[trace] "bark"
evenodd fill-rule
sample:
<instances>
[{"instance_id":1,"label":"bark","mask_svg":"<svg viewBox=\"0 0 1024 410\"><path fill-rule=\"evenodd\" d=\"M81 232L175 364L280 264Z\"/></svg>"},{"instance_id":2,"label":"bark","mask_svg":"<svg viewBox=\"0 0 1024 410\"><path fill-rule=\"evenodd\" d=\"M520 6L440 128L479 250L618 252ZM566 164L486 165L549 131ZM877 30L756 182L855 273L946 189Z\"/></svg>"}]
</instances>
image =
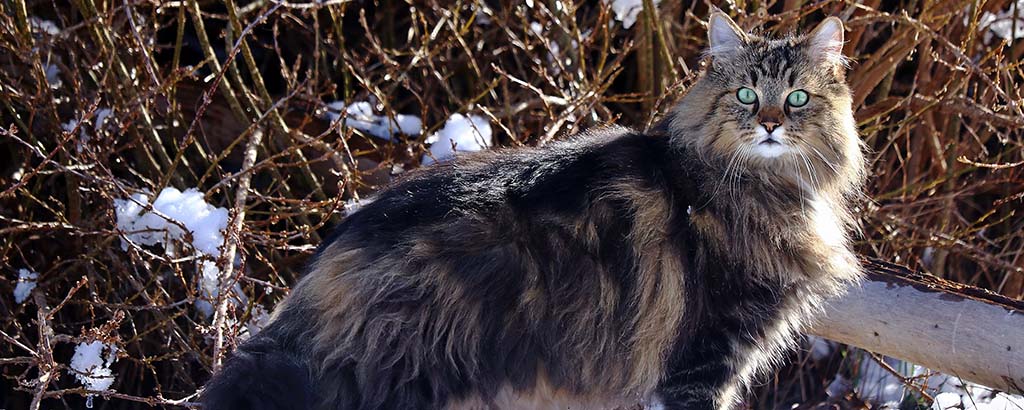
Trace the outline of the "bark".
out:
<instances>
[{"instance_id":1,"label":"bark","mask_svg":"<svg viewBox=\"0 0 1024 410\"><path fill-rule=\"evenodd\" d=\"M830 303L823 318L808 333L914 363L996 389L1018 394L1024 393L1024 301L1012 299L977 288L913 272L900 266L873 261L867 262L868 278L858 287Z\"/></svg>"}]
</instances>

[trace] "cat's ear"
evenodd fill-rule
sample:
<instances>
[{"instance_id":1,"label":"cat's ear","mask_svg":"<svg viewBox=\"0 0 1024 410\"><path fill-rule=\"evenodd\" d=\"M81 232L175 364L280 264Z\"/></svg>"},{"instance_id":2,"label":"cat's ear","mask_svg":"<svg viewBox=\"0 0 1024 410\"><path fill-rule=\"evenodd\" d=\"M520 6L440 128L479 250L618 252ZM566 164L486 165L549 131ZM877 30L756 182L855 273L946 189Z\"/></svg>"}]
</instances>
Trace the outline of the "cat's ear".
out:
<instances>
[{"instance_id":1,"label":"cat's ear","mask_svg":"<svg viewBox=\"0 0 1024 410\"><path fill-rule=\"evenodd\" d=\"M843 55L844 35L844 29L842 21L836 17L828 17L822 22L811 32L806 41L809 48L810 54L821 61L828 62L839 65L847 65L847 58Z\"/></svg>"},{"instance_id":2,"label":"cat's ear","mask_svg":"<svg viewBox=\"0 0 1024 410\"><path fill-rule=\"evenodd\" d=\"M735 52L746 43L748 39L746 33L727 15L723 12L719 11L714 11L709 18L708 29L709 52L713 57L720 56L727 56Z\"/></svg>"}]
</instances>

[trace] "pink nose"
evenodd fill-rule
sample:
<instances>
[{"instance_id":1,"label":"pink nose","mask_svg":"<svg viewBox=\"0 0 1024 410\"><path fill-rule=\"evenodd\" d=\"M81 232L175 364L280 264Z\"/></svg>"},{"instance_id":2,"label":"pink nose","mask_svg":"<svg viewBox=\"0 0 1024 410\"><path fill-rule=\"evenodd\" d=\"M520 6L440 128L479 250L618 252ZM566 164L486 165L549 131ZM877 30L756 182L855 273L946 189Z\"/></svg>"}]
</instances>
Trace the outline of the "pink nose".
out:
<instances>
[{"instance_id":1,"label":"pink nose","mask_svg":"<svg viewBox=\"0 0 1024 410\"><path fill-rule=\"evenodd\" d=\"M776 122L761 122L761 124L766 130L769 134L773 132L780 124Z\"/></svg>"}]
</instances>

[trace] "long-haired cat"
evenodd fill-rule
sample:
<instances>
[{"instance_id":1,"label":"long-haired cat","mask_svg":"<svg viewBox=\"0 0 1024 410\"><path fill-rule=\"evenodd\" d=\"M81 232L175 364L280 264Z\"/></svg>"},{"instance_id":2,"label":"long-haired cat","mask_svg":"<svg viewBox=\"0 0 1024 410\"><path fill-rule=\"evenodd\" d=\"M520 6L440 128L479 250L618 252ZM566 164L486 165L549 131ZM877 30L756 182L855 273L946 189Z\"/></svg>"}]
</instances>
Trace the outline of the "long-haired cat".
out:
<instances>
[{"instance_id":1,"label":"long-haired cat","mask_svg":"<svg viewBox=\"0 0 1024 410\"><path fill-rule=\"evenodd\" d=\"M829 17L807 36L771 39L744 33L726 15L716 11L708 22L711 65L650 136L622 128L603 129L540 148L498 150L470 155L416 172L378 194L374 201L348 217L320 248L306 275L277 309L269 326L239 347L204 390L205 409L588 409L627 407L659 400L666 409L722 409L732 406L747 380L793 345L799 328L824 300L861 275L847 236L855 228L848 204L858 194L865 171L845 77L842 22Z\"/></svg>"}]
</instances>

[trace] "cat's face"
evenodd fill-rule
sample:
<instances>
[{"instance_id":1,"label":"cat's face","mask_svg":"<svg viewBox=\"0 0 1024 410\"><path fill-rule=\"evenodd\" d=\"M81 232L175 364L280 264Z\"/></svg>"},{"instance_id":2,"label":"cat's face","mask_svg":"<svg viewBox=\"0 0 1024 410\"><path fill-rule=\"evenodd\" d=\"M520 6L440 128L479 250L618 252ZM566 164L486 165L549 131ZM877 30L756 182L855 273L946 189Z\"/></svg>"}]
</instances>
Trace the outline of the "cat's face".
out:
<instances>
[{"instance_id":1,"label":"cat's face","mask_svg":"<svg viewBox=\"0 0 1024 410\"><path fill-rule=\"evenodd\" d=\"M843 167L860 166L861 154L851 107L850 91L845 82L845 60L842 55L843 25L837 18L828 18L806 37L769 39L745 33L723 13L714 13L709 22L710 66L705 74L689 92L677 110L673 128L692 146L704 155L732 167L754 171L765 171L792 176L794 180L818 186L835 174L849 173Z\"/></svg>"}]
</instances>

